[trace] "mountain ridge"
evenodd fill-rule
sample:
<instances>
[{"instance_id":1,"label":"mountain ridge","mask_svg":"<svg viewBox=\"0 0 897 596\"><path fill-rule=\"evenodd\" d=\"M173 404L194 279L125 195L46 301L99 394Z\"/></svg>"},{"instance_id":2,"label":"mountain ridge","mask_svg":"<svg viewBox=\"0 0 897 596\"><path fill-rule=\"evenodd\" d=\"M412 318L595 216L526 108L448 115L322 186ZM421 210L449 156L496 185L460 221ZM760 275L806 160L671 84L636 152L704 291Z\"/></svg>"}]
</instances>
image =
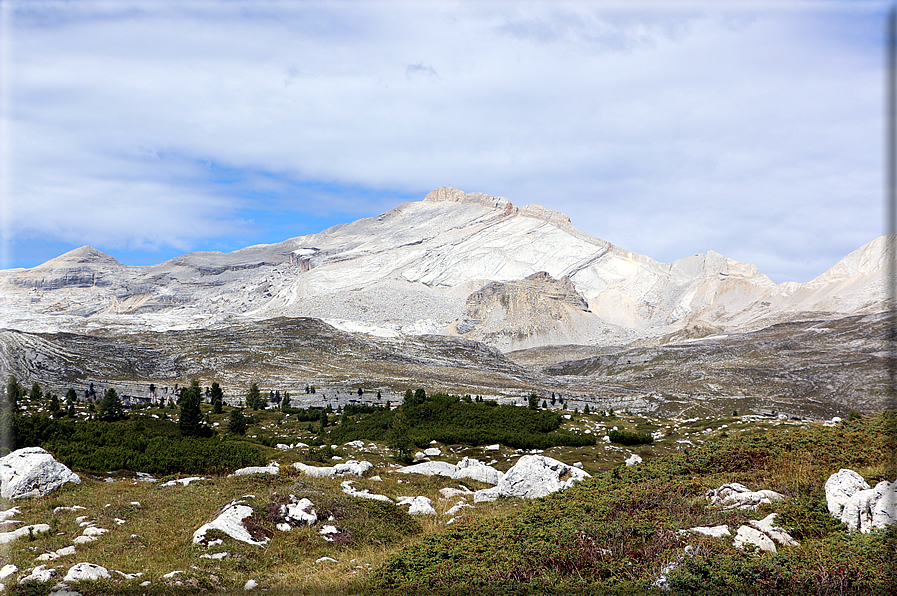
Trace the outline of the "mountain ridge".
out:
<instances>
[{"instance_id":1,"label":"mountain ridge","mask_svg":"<svg viewBox=\"0 0 897 596\"><path fill-rule=\"evenodd\" d=\"M810 313L816 317L882 311L884 303L884 270L895 238L881 237L861 246L811 282L776 284L751 264L737 262L711 250L665 264L576 230L566 215L534 204L519 208L505 198L444 187L432 191L421 201L404 203L378 216L361 219L276 243L251 246L228 253L209 251L188 253L156 265L131 267L91 247L81 247L33 268L1 271L0 327L29 331L161 330L226 325L229 320L311 316L354 331L402 334L436 333L463 336L507 351L556 343L615 344L672 334L695 323L723 329L755 329ZM489 305L489 317L467 313L470 297L492 284L503 284L517 297L514 311L502 312L499 298ZM541 291L563 279L588 308L561 313L556 303L538 299ZM544 275L538 284L520 283L535 274ZM463 321L488 319L490 324L472 325Z\"/></svg>"}]
</instances>

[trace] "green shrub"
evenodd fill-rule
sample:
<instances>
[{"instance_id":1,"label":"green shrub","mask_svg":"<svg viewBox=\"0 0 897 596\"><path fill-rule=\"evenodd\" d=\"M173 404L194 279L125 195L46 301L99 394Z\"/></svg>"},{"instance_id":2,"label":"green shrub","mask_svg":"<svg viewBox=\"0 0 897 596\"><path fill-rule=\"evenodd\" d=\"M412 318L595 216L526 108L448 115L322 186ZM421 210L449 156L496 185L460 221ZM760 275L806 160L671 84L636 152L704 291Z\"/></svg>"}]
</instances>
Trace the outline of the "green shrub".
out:
<instances>
[{"instance_id":1,"label":"green shrub","mask_svg":"<svg viewBox=\"0 0 897 596\"><path fill-rule=\"evenodd\" d=\"M618 430L616 431L610 431L608 435L612 443L620 444L628 446L643 444L653 444L653 438L650 434Z\"/></svg>"}]
</instances>

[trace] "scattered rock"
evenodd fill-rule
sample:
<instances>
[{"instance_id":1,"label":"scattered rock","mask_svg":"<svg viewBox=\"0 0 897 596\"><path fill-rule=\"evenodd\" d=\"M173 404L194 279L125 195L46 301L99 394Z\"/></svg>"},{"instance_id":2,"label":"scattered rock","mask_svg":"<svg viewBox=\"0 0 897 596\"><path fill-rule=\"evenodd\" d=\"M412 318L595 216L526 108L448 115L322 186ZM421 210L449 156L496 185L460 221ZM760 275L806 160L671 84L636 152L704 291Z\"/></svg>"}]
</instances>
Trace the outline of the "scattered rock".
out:
<instances>
[{"instance_id":1,"label":"scattered rock","mask_svg":"<svg viewBox=\"0 0 897 596\"><path fill-rule=\"evenodd\" d=\"M736 548L744 548L745 545L752 544L756 546L762 551L775 553L777 550L773 541L765 534L759 530L753 527L744 525L739 527L733 543Z\"/></svg>"},{"instance_id":2,"label":"scattered rock","mask_svg":"<svg viewBox=\"0 0 897 596\"><path fill-rule=\"evenodd\" d=\"M4 532L0 532L0 544L5 544L13 541L19 538L40 533L44 533L50 531L50 526L47 524L35 524L16 529L15 531Z\"/></svg>"},{"instance_id":3,"label":"scattered rock","mask_svg":"<svg viewBox=\"0 0 897 596\"><path fill-rule=\"evenodd\" d=\"M495 485L500 481L504 474L497 470L480 462L479 460L465 457L456 466L456 471L450 476L454 479L458 480L467 478L488 484Z\"/></svg>"},{"instance_id":4,"label":"scattered rock","mask_svg":"<svg viewBox=\"0 0 897 596\"><path fill-rule=\"evenodd\" d=\"M244 586L244 590L248 591L251 590L255 589L258 585L257 581L253 579L248 579Z\"/></svg>"},{"instance_id":5,"label":"scattered rock","mask_svg":"<svg viewBox=\"0 0 897 596\"><path fill-rule=\"evenodd\" d=\"M551 458L540 455L524 455L517 462L501 479L495 487L478 491L474 495L474 503L492 501L500 497L539 498L560 490L568 488L575 482L590 477L588 473Z\"/></svg>"},{"instance_id":6,"label":"scattered rock","mask_svg":"<svg viewBox=\"0 0 897 596\"><path fill-rule=\"evenodd\" d=\"M334 562L334 563L338 562L338 561L330 557L324 556L325 557L321 557L315 561L315 563L330 562Z\"/></svg>"},{"instance_id":7,"label":"scattered rock","mask_svg":"<svg viewBox=\"0 0 897 596\"><path fill-rule=\"evenodd\" d=\"M354 481L348 480L341 483L341 487L344 493L354 497L378 500L388 502L393 502L393 500L387 496L378 494L373 494L369 492L369 489L365 489L360 491L354 488L352 485Z\"/></svg>"},{"instance_id":8,"label":"scattered rock","mask_svg":"<svg viewBox=\"0 0 897 596\"><path fill-rule=\"evenodd\" d=\"M75 505L75 506L68 507L62 506L54 508L53 515L55 516L59 514L64 512L71 511L85 510L86 508L82 506ZM0 512L0 520L4 519L6 518L2 518L2 514L7 512ZM13 508L14 511L17 508Z\"/></svg>"},{"instance_id":9,"label":"scattered rock","mask_svg":"<svg viewBox=\"0 0 897 596\"><path fill-rule=\"evenodd\" d=\"M53 552L43 554L38 557L37 556L37 560L44 561L55 560L63 556L75 555L76 551L75 546L69 546L57 550Z\"/></svg>"},{"instance_id":10,"label":"scattered rock","mask_svg":"<svg viewBox=\"0 0 897 596\"><path fill-rule=\"evenodd\" d=\"M5 564L0 570L0 581L11 575L19 571L18 567L13 564Z\"/></svg>"},{"instance_id":11,"label":"scattered rock","mask_svg":"<svg viewBox=\"0 0 897 596\"><path fill-rule=\"evenodd\" d=\"M0 498L13 499L25 497L41 497L55 490L67 482L80 483L80 478L65 465L57 461L50 453L39 447L31 447L16 450L0 459Z\"/></svg>"},{"instance_id":12,"label":"scattered rock","mask_svg":"<svg viewBox=\"0 0 897 596\"><path fill-rule=\"evenodd\" d=\"M706 495L710 501L710 505L718 507L724 510L735 509L746 509L755 510L762 504L769 504L775 501L784 500L784 496L772 490L765 490L753 491L740 483L727 483L716 489L709 490Z\"/></svg>"},{"instance_id":13,"label":"scattered rock","mask_svg":"<svg viewBox=\"0 0 897 596\"><path fill-rule=\"evenodd\" d=\"M205 553L200 555L200 558L204 558L214 560L220 560L229 556L229 553L226 551L212 554Z\"/></svg>"},{"instance_id":14,"label":"scattered rock","mask_svg":"<svg viewBox=\"0 0 897 596\"><path fill-rule=\"evenodd\" d=\"M167 573L162 576L163 579L170 579L179 574L181 574L185 572L182 570L176 570L171 572Z\"/></svg>"},{"instance_id":15,"label":"scattered rock","mask_svg":"<svg viewBox=\"0 0 897 596\"><path fill-rule=\"evenodd\" d=\"M100 579L107 579L111 577L107 569L99 565L84 562L76 564L69 569L63 580L65 582L92 581Z\"/></svg>"},{"instance_id":16,"label":"scattered rock","mask_svg":"<svg viewBox=\"0 0 897 596\"><path fill-rule=\"evenodd\" d=\"M488 451L499 451L501 447L500 444L491 444L493 445L488 445L482 448L485 450Z\"/></svg>"},{"instance_id":17,"label":"scattered rock","mask_svg":"<svg viewBox=\"0 0 897 596\"><path fill-rule=\"evenodd\" d=\"M339 534L339 529L335 526L331 525L323 525L319 532L319 533L326 541L331 542L333 541L332 535Z\"/></svg>"},{"instance_id":18,"label":"scattered rock","mask_svg":"<svg viewBox=\"0 0 897 596\"><path fill-rule=\"evenodd\" d=\"M777 514L773 513L760 520L753 520L749 521L750 525L764 533L776 542L782 545L795 546L800 545L784 528L773 525L775 519Z\"/></svg>"},{"instance_id":19,"label":"scattered rock","mask_svg":"<svg viewBox=\"0 0 897 596\"><path fill-rule=\"evenodd\" d=\"M103 528L92 526L87 526L82 533L83 536L100 536L108 532L109 530Z\"/></svg>"},{"instance_id":20,"label":"scattered rock","mask_svg":"<svg viewBox=\"0 0 897 596\"><path fill-rule=\"evenodd\" d=\"M95 536L86 536L82 535L74 538L73 543L77 545L85 544L91 542L98 540Z\"/></svg>"},{"instance_id":21,"label":"scattered rock","mask_svg":"<svg viewBox=\"0 0 897 596\"><path fill-rule=\"evenodd\" d=\"M448 487L440 489L439 490L442 499L450 499L456 497L456 496L469 495L473 494L473 491L463 486L459 486L459 488L452 488Z\"/></svg>"},{"instance_id":22,"label":"scattered rock","mask_svg":"<svg viewBox=\"0 0 897 596\"><path fill-rule=\"evenodd\" d=\"M243 520L253 515L253 509L241 499L237 499L226 505L215 520L200 527L193 535L193 544L202 543L207 545L206 532L213 529L217 529L236 540L254 545L263 546L267 544L269 540L266 536L263 540L256 540L250 533L243 524Z\"/></svg>"},{"instance_id":23,"label":"scattered rock","mask_svg":"<svg viewBox=\"0 0 897 596\"><path fill-rule=\"evenodd\" d=\"M882 528L895 523L895 506L897 506L897 482L882 481L873 488L856 492L845 503L840 519L846 524L850 530L858 530L862 533L868 533L874 528Z\"/></svg>"},{"instance_id":24,"label":"scattered rock","mask_svg":"<svg viewBox=\"0 0 897 596\"><path fill-rule=\"evenodd\" d=\"M461 501L446 511L445 515L450 516L454 516L458 514L463 508L473 508L473 506L469 504L464 501Z\"/></svg>"},{"instance_id":25,"label":"scattered rock","mask_svg":"<svg viewBox=\"0 0 897 596\"><path fill-rule=\"evenodd\" d=\"M412 473L421 474L429 476L436 475L440 475L450 477L457 471L457 467L450 463L439 461L434 461L430 462L425 462L400 468L395 471L405 474Z\"/></svg>"},{"instance_id":26,"label":"scattered rock","mask_svg":"<svg viewBox=\"0 0 897 596\"><path fill-rule=\"evenodd\" d=\"M41 565L34 568L31 573L23 577L19 578L18 583L20 584L33 581L36 582L44 583L48 581L56 575L56 568L48 568L44 565Z\"/></svg>"},{"instance_id":27,"label":"scattered rock","mask_svg":"<svg viewBox=\"0 0 897 596\"><path fill-rule=\"evenodd\" d=\"M408 513L412 515L436 515L437 513L433 507L431 499L423 496L417 496L413 497L409 496L405 496L397 498L397 505L410 505Z\"/></svg>"},{"instance_id":28,"label":"scattered rock","mask_svg":"<svg viewBox=\"0 0 897 596\"><path fill-rule=\"evenodd\" d=\"M277 527L283 531L289 531L292 527L305 524L310 525L317 523L318 519L315 509L307 510L315 505L309 499L305 498L297 500L294 495L290 495L291 502L280 506L279 511L280 516L284 523L282 525L287 526L283 529L279 523Z\"/></svg>"},{"instance_id":29,"label":"scattered rock","mask_svg":"<svg viewBox=\"0 0 897 596\"><path fill-rule=\"evenodd\" d=\"M680 530L678 534L693 533L700 534L716 538L724 536L732 536L727 525L719 525L711 527L701 526L690 528L687 530Z\"/></svg>"},{"instance_id":30,"label":"scattered rock","mask_svg":"<svg viewBox=\"0 0 897 596\"><path fill-rule=\"evenodd\" d=\"M298 462L291 464L292 467L305 473L305 475L313 477L329 477L351 475L362 476L364 473L373 468L373 464L367 461L350 460L333 466L317 467Z\"/></svg>"},{"instance_id":31,"label":"scattered rock","mask_svg":"<svg viewBox=\"0 0 897 596\"><path fill-rule=\"evenodd\" d=\"M431 448L424 449L423 453L424 453L425 456L430 457L436 457L440 456L442 452L441 451L440 449L435 447L431 447Z\"/></svg>"},{"instance_id":32,"label":"scattered rock","mask_svg":"<svg viewBox=\"0 0 897 596\"><path fill-rule=\"evenodd\" d=\"M272 462L267 466L252 466L235 470L237 471L227 476L230 477L257 474L270 474L275 475L279 473L279 464L276 462Z\"/></svg>"},{"instance_id":33,"label":"scattered rock","mask_svg":"<svg viewBox=\"0 0 897 596\"><path fill-rule=\"evenodd\" d=\"M183 486L187 486L193 482L206 480L206 477L187 477L187 478L171 480L164 483L159 486L162 487L170 487L175 486L179 484Z\"/></svg>"},{"instance_id":34,"label":"scattered rock","mask_svg":"<svg viewBox=\"0 0 897 596\"><path fill-rule=\"evenodd\" d=\"M643 460L639 455L635 454L631 454L630 457L625 460L625 464L627 467L630 466L635 465L642 462Z\"/></svg>"},{"instance_id":35,"label":"scattered rock","mask_svg":"<svg viewBox=\"0 0 897 596\"><path fill-rule=\"evenodd\" d=\"M826 498L827 507L832 516L840 518L845 504L853 494L859 491L871 489L870 485L855 471L848 469L841 469L836 473L831 475L827 480L824 487Z\"/></svg>"}]
</instances>

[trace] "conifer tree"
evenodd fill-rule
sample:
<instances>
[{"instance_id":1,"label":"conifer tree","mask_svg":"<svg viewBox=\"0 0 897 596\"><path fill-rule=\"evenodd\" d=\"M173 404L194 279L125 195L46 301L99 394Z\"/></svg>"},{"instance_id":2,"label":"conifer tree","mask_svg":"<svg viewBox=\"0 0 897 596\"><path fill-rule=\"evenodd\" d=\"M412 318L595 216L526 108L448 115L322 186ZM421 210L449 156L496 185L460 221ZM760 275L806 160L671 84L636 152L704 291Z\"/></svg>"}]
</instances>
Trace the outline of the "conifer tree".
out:
<instances>
[{"instance_id":1,"label":"conifer tree","mask_svg":"<svg viewBox=\"0 0 897 596\"><path fill-rule=\"evenodd\" d=\"M52 417L57 418L60 414L60 403L57 394L52 394L50 398L49 411Z\"/></svg>"},{"instance_id":2,"label":"conifer tree","mask_svg":"<svg viewBox=\"0 0 897 596\"><path fill-rule=\"evenodd\" d=\"M124 408L120 398L114 388L108 388L99 404L98 413L99 419L103 421L117 421L125 418ZM89 409L93 406L93 402L89 402Z\"/></svg>"},{"instance_id":3,"label":"conifer tree","mask_svg":"<svg viewBox=\"0 0 897 596\"><path fill-rule=\"evenodd\" d=\"M18 412L18 401L23 391L15 375L11 375L7 387L6 399L10 406L12 412Z\"/></svg>"},{"instance_id":4,"label":"conifer tree","mask_svg":"<svg viewBox=\"0 0 897 596\"><path fill-rule=\"evenodd\" d=\"M33 402L39 401L43 396L40 386L37 382L34 382L31 389L29 396L29 400Z\"/></svg>"},{"instance_id":5,"label":"conifer tree","mask_svg":"<svg viewBox=\"0 0 897 596\"><path fill-rule=\"evenodd\" d=\"M263 408L262 399L260 395L260 391L258 386L256 383L252 383L248 394L246 400L246 406L256 410Z\"/></svg>"},{"instance_id":6,"label":"conifer tree","mask_svg":"<svg viewBox=\"0 0 897 596\"><path fill-rule=\"evenodd\" d=\"M213 382L210 391L210 397L213 413L219 414L223 412L223 392L218 382Z\"/></svg>"},{"instance_id":7,"label":"conifer tree","mask_svg":"<svg viewBox=\"0 0 897 596\"><path fill-rule=\"evenodd\" d=\"M245 418L243 414L243 409L234 407L231 413L228 424L228 432L233 434L244 435L246 432L248 426Z\"/></svg>"},{"instance_id":8,"label":"conifer tree","mask_svg":"<svg viewBox=\"0 0 897 596\"><path fill-rule=\"evenodd\" d=\"M202 398L202 390L197 379L193 379L189 388L181 388L181 395L178 402L180 407L180 416L178 425L182 436L201 436L203 427L200 405Z\"/></svg>"}]
</instances>

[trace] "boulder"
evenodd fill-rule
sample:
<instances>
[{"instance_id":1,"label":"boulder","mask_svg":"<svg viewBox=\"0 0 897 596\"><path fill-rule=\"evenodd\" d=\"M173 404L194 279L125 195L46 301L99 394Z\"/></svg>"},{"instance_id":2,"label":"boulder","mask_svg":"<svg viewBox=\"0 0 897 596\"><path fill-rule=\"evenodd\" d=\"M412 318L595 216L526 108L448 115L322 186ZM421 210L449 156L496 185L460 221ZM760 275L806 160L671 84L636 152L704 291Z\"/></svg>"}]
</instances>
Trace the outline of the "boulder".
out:
<instances>
[{"instance_id":1,"label":"boulder","mask_svg":"<svg viewBox=\"0 0 897 596\"><path fill-rule=\"evenodd\" d=\"M425 462L397 469L396 472L405 474L412 473L421 474L429 476L436 475L440 475L450 477L457 471L457 467L450 463L439 461L433 461L431 462Z\"/></svg>"},{"instance_id":2,"label":"boulder","mask_svg":"<svg viewBox=\"0 0 897 596\"><path fill-rule=\"evenodd\" d=\"M831 475L827 480L824 486L826 501L828 509L832 516L840 518L844 506L850 497L858 491L867 490L871 488L869 484L855 471L848 469L841 469L836 473Z\"/></svg>"},{"instance_id":3,"label":"boulder","mask_svg":"<svg viewBox=\"0 0 897 596\"><path fill-rule=\"evenodd\" d=\"M477 491L474 495L474 503L492 501L500 497L539 498L560 490L568 488L575 482L590 477L588 473L554 459L540 455L526 455L521 457L493 488Z\"/></svg>"},{"instance_id":4,"label":"boulder","mask_svg":"<svg viewBox=\"0 0 897 596\"><path fill-rule=\"evenodd\" d=\"M170 487L175 486L179 484L183 486L187 486L193 482L206 480L206 477L186 477L188 478L177 479L165 482L159 486L162 487Z\"/></svg>"},{"instance_id":5,"label":"boulder","mask_svg":"<svg viewBox=\"0 0 897 596\"><path fill-rule=\"evenodd\" d=\"M317 523L318 519L317 515L314 509L309 509L315 506L309 499L305 498L297 500L294 495L290 495L291 502L280 506L279 511L281 517L285 523L287 531L294 526L306 524L311 525ZM277 528L281 529L280 524Z\"/></svg>"},{"instance_id":6,"label":"boulder","mask_svg":"<svg viewBox=\"0 0 897 596\"><path fill-rule=\"evenodd\" d=\"M364 473L373 468L373 464L367 461L350 460L333 466L317 467L298 462L291 464L292 467L303 472L305 475L313 477L329 477L351 475L362 476Z\"/></svg>"},{"instance_id":7,"label":"boulder","mask_svg":"<svg viewBox=\"0 0 897 596\"><path fill-rule=\"evenodd\" d=\"M800 545L784 528L773 525L777 514L773 513L760 520L753 520L749 521L750 525L759 530L781 545L796 546Z\"/></svg>"},{"instance_id":8,"label":"boulder","mask_svg":"<svg viewBox=\"0 0 897 596\"><path fill-rule=\"evenodd\" d=\"M727 525L719 525L710 527L702 526L694 527L687 530L679 530L678 534L694 533L716 538L724 536L732 536Z\"/></svg>"},{"instance_id":9,"label":"boulder","mask_svg":"<svg viewBox=\"0 0 897 596\"><path fill-rule=\"evenodd\" d=\"M500 481L504 474L490 466L484 464L478 460L465 457L456 465L456 471L450 476L454 479L458 480L467 478L488 484L495 485Z\"/></svg>"},{"instance_id":10,"label":"boulder","mask_svg":"<svg viewBox=\"0 0 897 596\"><path fill-rule=\"evenodd\" d=\"M895 523L895 507L897 507L897 482L882 481L873 488L858 491L851 495L844 505L840 518L842 522L846 524L850 530L858 530L863 533L868 533L874 528L882 528Z\"/></svg>"},{"instance_id":11,"label":"boulder","mask_svg":"<svg viewBox=\"0 0 897 596\"><path fill-rule=\"evenodd\" d=\"M398 505L409 505L409 509L408 513L412 515L436 515L437 513L433 507L431 499L423 496L404 496L402 497L398 497L397 502Z\"/></svg>"},{"instance_id":12,"label":"boulder","mask_svg":"<svg viewBox=\"0 0 897 596\"><path fill-rule=\"evenodd\" d=\"M269 540L266 536L263 540L256 540L242 523L244 519L253 515L253 509L241 499L237 499L226 505L216 519L202 526L194 532L192 540L194 544L208 544L206 534L209 530L216 529L237 540L254 545L263 546L267 544Z\"/></svg>"},{"instance_id":13,"label":"boulder","mask_svg":"<svg viewBox=\"0 0 897 596\"><path fill-rule=\"evenodd\" d=\"M423 450L424 455L428 457L437 457L441 455L441 451L440 449L435 447L431 447Z\"/></svg>"},{"instance_id":14,"label":"boulder","mask_svg":"<svg viewBox=\"0 0 897 596\"><path fill-rule=\"evenodd\" d=\"M625 460L625 464L628 468L628 466L635 465L642 462L643 460L639 455L635 454L631 454L630 457Z\"/></svg>"},{"instance_id":15,"label":"boulder","mask_svg":"<svg viewBox=\"0 0 897 596\"><path fill-rule=\"evenodd\" d=\"M751 544L757 546L761 551L774 553L778 551L773 541L765 534L759 530L753 527L744 525L739 527L733 542L735 547L742 548L746 545Z\"/></svg>"},{"instance_id":16,"label":"boulder","mask_svg":"<svg viewBox=\"0 0 897 596\"><path fill-rule=\"evenodd\" d=\"M16 450L0 459L0 498L13 499L24 497L41 497L55 490L67 482L80 483L80 478L65 465L57 461L50 453L39 447L31 447Z\"/></svg>"},{"instance_id":17,"label":"boulder","mask_svg":"<svg viewBox=\"0 0 897 596\"><path fill-rule=\"evenodd\" d=\"M36 566L28 575L19 578L18 583L20 584L33 581L44 583L48 581L56 575L56 568L49 568L44 565Z\"/></svg>"},{"instance_id":18,"label":"boulder","mask_svg":"<svg viewBox=\"0 0 897 596\"><path fill-rule=\"evenodd\" d=\"M769 504L775 501L784 500L784 496L772 490L765 490L753 491L740 483L727 483L716 489L709 490L706 495L710 501L710 505L726 510L733 509L746 509L755 510L762 504Z\"/></svg>"},{"instance_id":19,"label":"boulder","mask_svg":"<svg viewBox=\"0 0 897 596\"><path fill-rule=\"evenodd\" d=\"M276 475L279 471L279 464L276 462L272 462L267 466L252 466L236 470L236 471L228 476L229 477L257 474L269 474Z\"/></svg>"},{"instance_id":20,"label":"boulder","mask_svg":"<svg viewBox=\"0 0 897 596\"><path fill-rule=\"evenodd\" d=\"M13 541L19 538L46 532L50 531L50 526L47 524L35 524L19 528L13 531L5 532L0 532L0 544L5 544Z\"/></svg>"},{"instance_id":21,"label":"boulder","mask_svg":"<svg viewBox=\"0 0 897 596\"><path fill-rule=\"evenodd\" d=\"M68 571L63 580L65 582L90 581L101 579L106 579L110 578L109 571L102 566L85 562L74 565Z\"/></svg>"}]
</instances>

